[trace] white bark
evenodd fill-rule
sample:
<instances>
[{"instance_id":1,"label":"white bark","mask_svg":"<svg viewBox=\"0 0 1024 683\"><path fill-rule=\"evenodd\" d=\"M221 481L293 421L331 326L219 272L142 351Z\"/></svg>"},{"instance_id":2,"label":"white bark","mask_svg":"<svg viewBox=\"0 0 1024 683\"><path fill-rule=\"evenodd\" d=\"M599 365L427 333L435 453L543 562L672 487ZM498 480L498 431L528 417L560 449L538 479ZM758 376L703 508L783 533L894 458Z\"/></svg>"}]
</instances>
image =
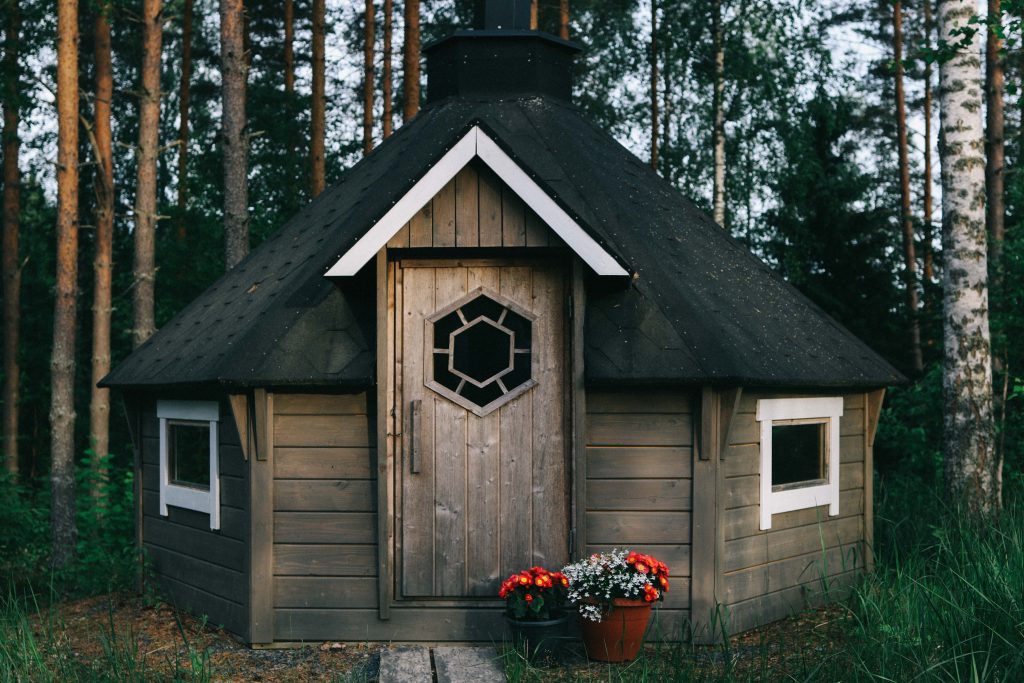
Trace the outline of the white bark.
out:
<instances>
[{"instance_id":1,"label":"white bark","mask_svg":"<svg viewBox=\"0 0 1024 683\"><path fill-rule=\"evenodd\" d=\"M726 145L724 125L724 44L721 0L716 0L714 4L713 28L714 52L713 130L714 170L713 199L713 216L716 223L723 228L726 224L725 185L726 167Z\"/></svg>"},{"instance_id":2,"label":"white bark","mask_svg":"<svg viewBox=\"0 0 1024 683\"><path fill-rule=\"evenodd\" d=\"M954 501L966 504L972 511L985 514L997 511L1001 505L1000 474L994 447L994 432L988 296L987 240L985 216L985 163L982 115L983 94L980 43L983 32L978 32L972 44L940 67L940 101L941 121L940 140L943 226L944 354L943 386L944 398L944 456L947 485ZM970 0L942 0L938 5L939 36L948 36L954 28L965 26L978 7Z\"/></svg>"}]
</instances>

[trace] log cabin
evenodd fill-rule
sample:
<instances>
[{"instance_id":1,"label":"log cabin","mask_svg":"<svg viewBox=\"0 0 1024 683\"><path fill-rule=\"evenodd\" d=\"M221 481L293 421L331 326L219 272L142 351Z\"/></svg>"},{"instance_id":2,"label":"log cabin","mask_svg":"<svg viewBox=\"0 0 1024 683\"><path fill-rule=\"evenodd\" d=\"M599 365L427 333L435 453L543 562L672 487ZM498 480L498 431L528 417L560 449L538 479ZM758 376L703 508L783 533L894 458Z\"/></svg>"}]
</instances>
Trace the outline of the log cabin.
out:
<instances>
[{"instance_id":1,"label":"log cabin","mask_svg":"<svg viewBox=\"0 0 1024 683\"><path fill-rule=\"evenodd\" d=\"M127 408L135 449L137 537L151 576L168 602L209 618L253 645L326 640L487 641L501 638L503 625L497 585L509 573L535 564L554 569L592 551L626 547L653 554L671 567L673 587L655 614L652 638L705 640L762 625L839 594L871 566L873 441L885 386L903 381L900 373L786 282L650 168L572 105L574 44L528 28L528 3L483 2L472 30L461 30L425 49L429 87L422 111L353 167L115 368L102 384L118 390Z\"/></svg>"}]
</instances>

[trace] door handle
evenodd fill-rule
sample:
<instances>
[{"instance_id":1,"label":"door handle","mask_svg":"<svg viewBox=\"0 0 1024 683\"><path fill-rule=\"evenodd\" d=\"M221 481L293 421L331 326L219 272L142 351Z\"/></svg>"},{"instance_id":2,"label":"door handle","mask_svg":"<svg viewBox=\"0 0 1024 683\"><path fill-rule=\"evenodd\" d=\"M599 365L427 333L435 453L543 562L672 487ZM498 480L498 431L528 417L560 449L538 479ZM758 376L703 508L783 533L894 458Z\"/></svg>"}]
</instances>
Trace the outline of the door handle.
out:
<instances>
[{"instance_id":1,"label":"door handle","mask_svg":"<svg viewBox=\"0 0 1024 683\"><path fill-rule=\"evenodd\" d=\"M410 474L419 474L420 439L419 428L420 420L421 400L418 399L410 401L409 419L409 425L408 434L409 436Z\"/></svg>"}]
</instances>

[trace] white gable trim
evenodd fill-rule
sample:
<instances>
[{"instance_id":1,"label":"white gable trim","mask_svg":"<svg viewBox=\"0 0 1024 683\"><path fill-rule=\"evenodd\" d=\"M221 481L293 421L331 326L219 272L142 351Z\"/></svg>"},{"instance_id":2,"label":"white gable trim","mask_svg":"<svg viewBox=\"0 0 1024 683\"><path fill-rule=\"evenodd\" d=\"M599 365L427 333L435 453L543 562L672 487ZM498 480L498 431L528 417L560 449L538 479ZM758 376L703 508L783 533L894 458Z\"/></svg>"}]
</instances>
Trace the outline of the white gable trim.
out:
<instances>
[{"instance_id":1,"label":"white gable trim","mask_svg":"<svg viewBox=\"0 0 1024 683\"><path fill-rule=\"evenodd\" d=\"M598 275L628 276L627 271L570 216L538 186L536 182L483 131L476 125L457 143L375 224L326 273L327 277L355 275L406 223L474 158L479 158L493 171Z\"/></svg>"}]
</instances>

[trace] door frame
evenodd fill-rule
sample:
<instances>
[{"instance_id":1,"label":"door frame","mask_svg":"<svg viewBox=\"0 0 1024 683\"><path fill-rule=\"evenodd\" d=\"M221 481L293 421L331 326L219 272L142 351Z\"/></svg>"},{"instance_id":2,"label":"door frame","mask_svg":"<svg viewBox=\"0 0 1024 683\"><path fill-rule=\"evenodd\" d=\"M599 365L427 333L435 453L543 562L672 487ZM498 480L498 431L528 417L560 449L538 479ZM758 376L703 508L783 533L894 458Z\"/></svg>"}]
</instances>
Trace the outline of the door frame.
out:
<instances>
[{"instance_id":1,"label":"door frame","mask_svg":"<svg viewBox=\"0 0 1024 683\"><path fill-rule=\"evenodd\" d=\"M396 394L396 365L402 361L396 343L396 313L400 308L401 269L398 263L404 258L423 266L494 266L539 263L557 263L565 274L564 284L568 297L565 318L567 347L564 356L567 366L565 408L569 428L568 459L569 536L568 543L570 560L581 557L586 548L585 518L586 474L585 441L586 404L583 356L583 337L585 301L584 265L574 253L563 252L556 256L546 249L544 254L494 256L468 253L475 250L459 250L462 254L406 254L407 250L383 247L376 256L376 394L377 526L378 618L387 621L393 608L433 606L438 607L470 607L465 600L439 599L397 599L396 542L397 538L396 463L402 461L397 449L403 426L404 418L394 410ZM500 602L495 598L494 604L478 599L473 602L474 607L498 606Z\"/></svg>"}]
</instances>

